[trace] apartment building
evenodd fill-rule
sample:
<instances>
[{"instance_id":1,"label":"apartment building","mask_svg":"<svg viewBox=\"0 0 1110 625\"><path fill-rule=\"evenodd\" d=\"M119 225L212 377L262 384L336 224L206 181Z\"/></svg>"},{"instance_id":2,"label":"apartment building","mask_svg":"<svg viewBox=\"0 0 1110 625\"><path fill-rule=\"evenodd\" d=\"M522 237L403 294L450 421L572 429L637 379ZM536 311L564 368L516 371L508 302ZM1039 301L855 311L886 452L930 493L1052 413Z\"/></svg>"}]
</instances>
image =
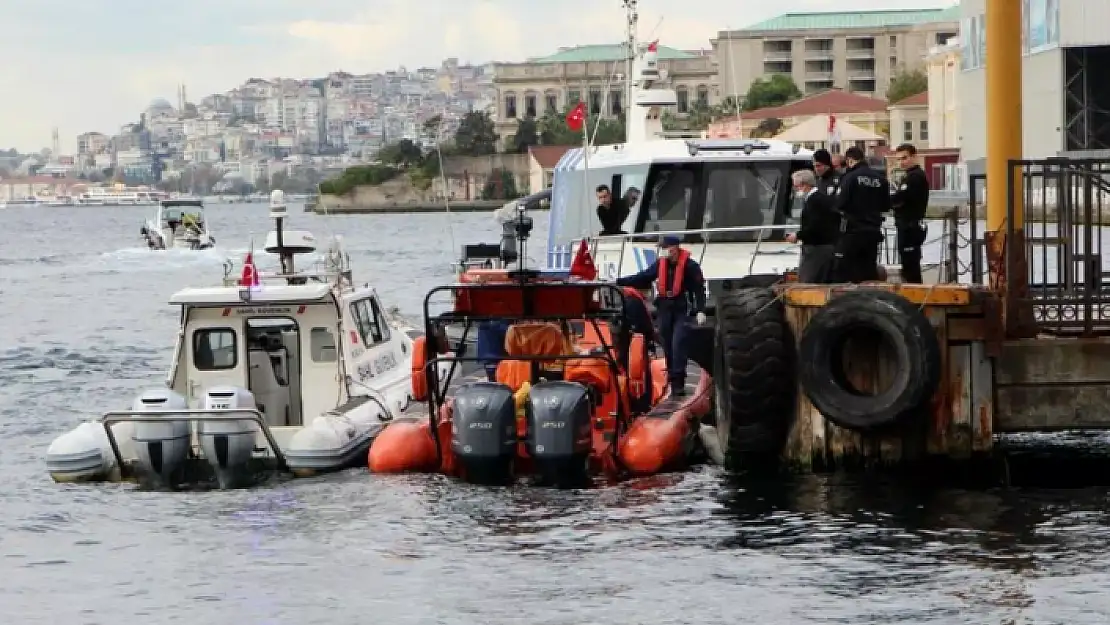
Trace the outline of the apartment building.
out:
<instances>
[{"instance_id":1,"label":"apartment building","mask_svg":"<svg viewBox=\"0 0 1110 625\"><path fill-rule=\"evenodd\" d=\"M889 10L824 13L789 13L737 30L720 32L712 43L718 60L718 79L722 95L744 95L754 80L776 74L788 74L804 94L811 94L832 88L883 99L892 76L903 69L921 68L924 56L931 47L942 44L959 33L959 7L941 9Z\"/></svg>"},{"instance_id":2,"label":"apartment building","mask_svg":"<svg viewBox=\"0 0 1110 625\"><path fill-rule=\"evenodd\" d=\"M581 101L586 102L591 116L614 118L623 116L626 90L622 80L626 71L627 47L621 44L611 45L592 45L564 48L552 55L518 63L498 63L494 65L493 79L498 105L495 117L497 132L504 138L514 133L519 119L530 117L541 117L550 111L561 111L569 105ZM678 97L678 113L685 113L698 102L708 105L717 103L716 74L712 56L708 53L684 51L659 45L658 49L659 69L666 71L668 85L675 89Z\"/></svg>"}]
</instances>

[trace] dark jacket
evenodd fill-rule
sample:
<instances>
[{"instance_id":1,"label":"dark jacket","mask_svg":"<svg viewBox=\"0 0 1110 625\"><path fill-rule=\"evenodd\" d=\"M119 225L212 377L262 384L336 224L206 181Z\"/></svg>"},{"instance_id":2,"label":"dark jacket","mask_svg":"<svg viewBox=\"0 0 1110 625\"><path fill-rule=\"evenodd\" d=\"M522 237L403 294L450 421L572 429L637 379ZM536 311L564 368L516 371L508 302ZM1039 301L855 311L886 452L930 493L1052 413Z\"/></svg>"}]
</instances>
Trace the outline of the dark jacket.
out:
<instances>
[{"instance_id":1,"label":"dark jacket","mask_svg":"<svg viewBox=\"0 0 1110 625\"><path fill-rule=\"evenodd\" d=\"M655 308L661 311L665 309L674 312L681 312L692 315L705 310L706 300L704 276L698 263L692 258L688 258L684 268L682 284L682 292L673 297L666 297L658 296L655 300ZM659 272L659 264L663 262L670 263L668 275L673 276L677 264L675 260L659 258L651 266L636 274L619 278L616 282L618 286L629 286L641 289L647 289L657 282Z\"/></svg>"},{"instance_id":2,"label":"dark jacket","mask_svg":"<svg viewBox=\"0 0 1110 625\"><path fill-rule=\"evenodd\" d=\"M610 207L606 207L598 205L597 210L597 214L602 227L600 235L604 236L607 235L626 234L622 229L622 225L629 215L630 211L626 201L622 198L613 198Z\"/></svg>"},{"instance_id":3,"label":"dark jacket","mask_svg":"<svg viewBox=\"0 0 1110 625\"><path fill-rule=\"evenodd\" d=\"M890 202L889 183L883 174L864 163L860 163L850 169L841 177L835 201L834 208L843 215L844 221L843 232L851 234L864 233L872 233L880 235L883 221L883 214L890 211Z\"/></svg>"},{"instance_id":4,"label":"dark jacket","mask_svg":"<svg viewBox=\"0 0 1110 625\"><path fill-rule=\"evenodd\" d=\"M892 196L891 201L895 217L896 225L917 226L925 217L930 193L928 180L921 166L914 165L906 170L904 179Z\"/></svg>"},{"instance_id":5,"label":"dark jacket","mask_svg":"<svg viewBox=\"0 0 1110 625\"><path fill-rule=\"evenodd\" d=\"M830 168L822 175L817 177L817 187L823 194L830 196L834 196L838 187L840 179L840 171Z\"/></svg>"},{"instance_id":6,"label":"dark jacket","mask_svg":"<svg viewBox=\"0 0 1110 625\"><path fill-rule=\"evenodd\" d=\"M623 314L629 329L632 333L638 333L644 336L645 341L654 342L655 331L651 316L644 301L634 296L624 295Z\"/></svg>"},{"instance_id":7,"label":"dark jacket","mask_svg":"<svg viewBox=\"0 0 1110 625\"><path fill-rule=\"evenodd\" d=\"M506 354L504 345L507 332L510 324L506 321L483 321L478 327L476 341L476 356L481 359L481 364L486 367L495 367Z\"/></svg>"},{"instance_id":8,"label":"dark jacket","mask_svg":"<svg viewBox=\"0 0 1110 625\"><path fill-rule=\"evenodd\" d=\"M805 198L800 218L800 226L796 236L805 245L835 245L839 236L840 222L841 217L833 208L833 198L816 189Z\"/></svg>"}]
</instances>

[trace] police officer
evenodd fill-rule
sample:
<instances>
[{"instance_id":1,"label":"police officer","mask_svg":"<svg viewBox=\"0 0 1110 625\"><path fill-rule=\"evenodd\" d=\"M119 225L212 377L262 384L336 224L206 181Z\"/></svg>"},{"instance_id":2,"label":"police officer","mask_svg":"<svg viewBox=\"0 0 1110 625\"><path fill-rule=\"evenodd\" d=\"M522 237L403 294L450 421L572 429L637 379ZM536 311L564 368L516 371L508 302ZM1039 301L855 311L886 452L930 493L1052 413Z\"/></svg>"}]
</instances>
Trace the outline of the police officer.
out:
<instances>
[{"instance_id":1,"label":"police officer","mask_svg":"<svg viewBox=\"0 0 1110 625\"><path fill-rule=\"evenodd\" d=\"M685 396L685 381L688 356L687 356L691 316L700 326L706 322L705 308L706 304L704 277L700 267L687 250L680 248L680 239L673 235L666 235L661 239L659 257L653 265L634 275L622 277L617 280L617 285L645 289L655 283L657 296L655 302L659 332L665 355L671 396Z\"/></svg>"},{"instance_id":2,"label":"police officer","mask_svg":"<svg viewBox=\"0 0 1110 625\"><path fill-rule=\"evenodd\" d=\"M878 249L883 239L882 228L884 213L889 211L891 200L888 181L884 175L866 164L861 148L851 147L845 153L846 172L840 180L834 207L841 215L841 232L835 255L833 276L834 282L853 283L879 279L878 262Z\"/></svg>"},{"instance_id":3,"label":"police officer","mask_svg":"<svg viewBox=\"0 0 1110 625\"><path fill-rule=\"evenodd\" d=\"M901 276L904 283L922 284L921 264L922 246L926 238L927 228L924 221L930 193L928 180L923 170L916 161L916 147L908 142L896 147L896 155L899 165L905 172L904 178L891 198L896 228L898 249L901 262Z\"/></svg>"},{"instance_id":4,"label":"police officer","mask_svg":"<svg viewBox=\"0 0 1110 625\"><path fill-rule=\"evenodd\" d=\"M814 170L817 180L816 188L822 193L830 197L835 195L839 180L840 174L833 165L832 156L828 150L823 149L819 149L814 152L813 159Z\"/></svg>"}]
</instances>

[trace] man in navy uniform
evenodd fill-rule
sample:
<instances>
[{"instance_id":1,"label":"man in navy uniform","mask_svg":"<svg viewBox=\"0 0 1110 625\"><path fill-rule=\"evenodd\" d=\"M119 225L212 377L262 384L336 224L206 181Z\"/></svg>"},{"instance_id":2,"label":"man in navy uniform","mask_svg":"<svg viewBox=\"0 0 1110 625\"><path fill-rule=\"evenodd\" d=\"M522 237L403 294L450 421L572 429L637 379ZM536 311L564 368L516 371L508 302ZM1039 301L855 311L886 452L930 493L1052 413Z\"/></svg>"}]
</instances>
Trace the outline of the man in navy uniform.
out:
<instances>
[{"instance_id":1,"label":"man in navy uniform","mask_svg":"<svg viewBox=\"0 0 1110 625\"><path fill-rule=\"evenodd\" d=\"M706 304L704 276L698 263L690 257L689 252L680 247L681 240L675 235L666 235L661 239L659 256L655 263L637 274L617 279L618 286L627 286L643 289L650 287L654 283L656 287L655 307L660 336L666 358L668 377L672 397L685 395L685 384L690 323L693 318L700 326L706 322L705 308Z\"/></svg>"}]
</instances>

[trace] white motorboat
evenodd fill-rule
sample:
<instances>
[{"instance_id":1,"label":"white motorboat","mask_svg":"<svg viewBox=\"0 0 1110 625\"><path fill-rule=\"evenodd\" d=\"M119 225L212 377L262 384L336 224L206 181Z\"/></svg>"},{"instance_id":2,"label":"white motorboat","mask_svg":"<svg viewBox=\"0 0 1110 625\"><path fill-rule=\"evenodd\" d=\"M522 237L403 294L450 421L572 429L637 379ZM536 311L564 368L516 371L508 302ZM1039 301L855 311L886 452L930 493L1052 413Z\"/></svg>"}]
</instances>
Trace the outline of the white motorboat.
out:
<instances>
[{"instance_id":1,"label":"white motorboat","mask_svg":"<svg viewBox=\"0 0 1110 625\"><path fill-rule=\"evenodd\" d=\"M246 487L279 470L307 476L365 464L368 447L383 427L410 404L412 343L420 333L389 314L372 286L354 284L347 254L336 237L314 271L295 272L294 258L317 250L312 233L285 229L286 209L283 193L274 191L270 208L277 227L268 236L264 250L278 256L281 269L272 275L259 274L249 253L237 278L234 266L228 262L222 286L184 289L173 294L169 303L181 306L182 315L171 368L164 386L139 393L129 410L112 412L80 425L55 439L47 451L47 469L56 482L73 482L133 480L169 488L216 483L222 488Z\"/></svg>"},{"instance_id":2,"label":"white motorboat","mask_svg":"<svg viewBox=\"0 0 1110 625\"><path fill-rule=\"evenodd\" d=\"M199 250L211 248L215 245L215 239L210 230L210 225L205 213L202 201L197 199L171 199L160 202L156 214L141 227L140 233L150 249L156 250L177 249Z\"/></svg>"}]
</instances>

